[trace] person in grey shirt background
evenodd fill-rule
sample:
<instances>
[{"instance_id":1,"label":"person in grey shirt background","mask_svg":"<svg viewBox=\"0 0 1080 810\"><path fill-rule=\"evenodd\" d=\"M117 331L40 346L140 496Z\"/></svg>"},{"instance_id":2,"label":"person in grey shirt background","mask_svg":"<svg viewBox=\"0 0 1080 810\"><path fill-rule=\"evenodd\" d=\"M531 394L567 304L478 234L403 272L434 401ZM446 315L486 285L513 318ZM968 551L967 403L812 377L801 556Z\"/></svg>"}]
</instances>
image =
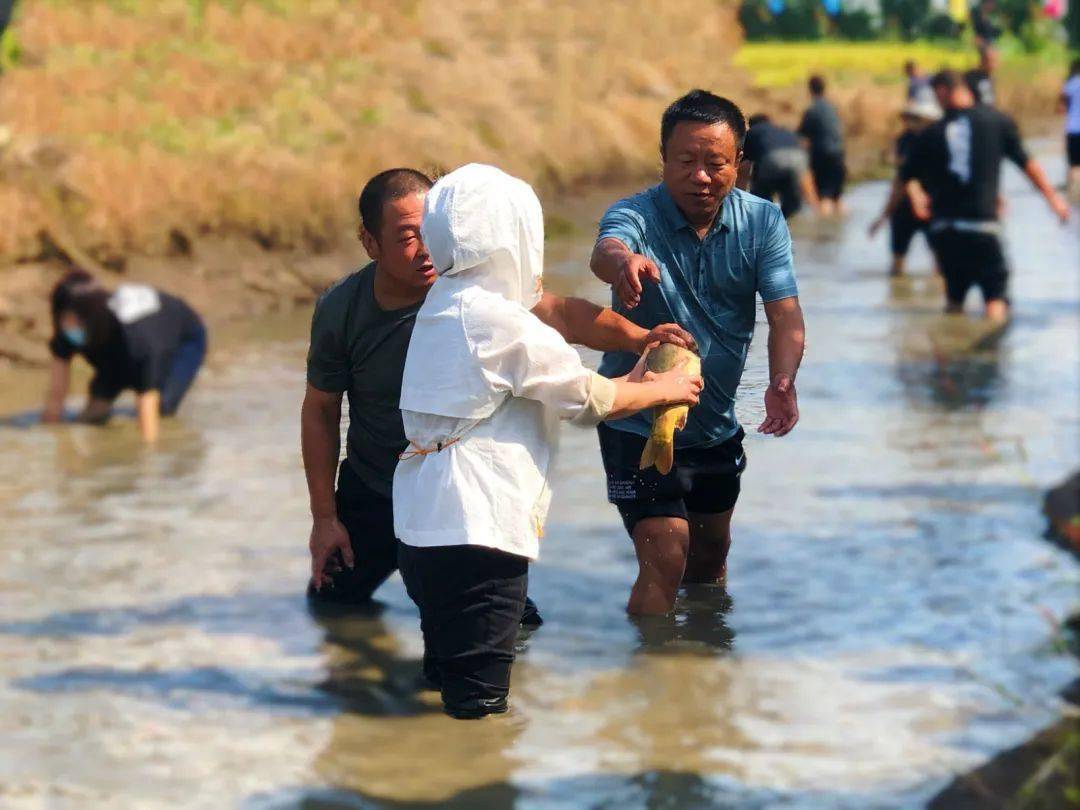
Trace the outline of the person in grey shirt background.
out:
<instances>
[{"instance_id":1,"label":"person in grey shirt background","mask_svg":"<svg viewBox=\"0 0 1080 810\"><path fill-rule=\"evenodd\" d=\"M825 97L826 87L824 79L819 75L810 76L808 87L812 100L803 117L797 131L805 141L810 154L810 166L817 192L821 202L820 211L825 216L843 212L841 200L846 178L844 139L842 125L835 106Z\"/></svg>"}]
</instances>

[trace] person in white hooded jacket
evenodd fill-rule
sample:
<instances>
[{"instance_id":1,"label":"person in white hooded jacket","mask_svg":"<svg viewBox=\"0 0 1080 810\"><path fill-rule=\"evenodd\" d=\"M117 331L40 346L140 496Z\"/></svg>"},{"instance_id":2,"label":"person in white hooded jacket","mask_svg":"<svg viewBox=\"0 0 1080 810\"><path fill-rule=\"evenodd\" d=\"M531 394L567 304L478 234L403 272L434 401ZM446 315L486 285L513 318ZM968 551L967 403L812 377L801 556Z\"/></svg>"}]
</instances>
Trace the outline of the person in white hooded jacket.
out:
<instances>
[{"instance_id":1,"label":"person in white hooded jacket","mask_svg":"<svg viewBox=\"0 0 1080 810\"><path fill-rule=\"evenodd\" d=\"M444 707L453 717L470 718L505 711L517 628L526 596L528 563L536 558L550 499L548 473L560 418L586 426L666 403L696 403L703 381L679 369L656 375L645 372L643 362L626 377L609 380L589 370L561 336L529 312L542 295L543 219L540 203L529 185L490 166L470 164L443 177L427 194L421 232L438 276L418 313L406 359L400 404L408 446L395 471L393 491L395 533L399 539L399 567L408 592L419 608L425 645L425 674L441 688Z\"/></svg>"}]
</instances>

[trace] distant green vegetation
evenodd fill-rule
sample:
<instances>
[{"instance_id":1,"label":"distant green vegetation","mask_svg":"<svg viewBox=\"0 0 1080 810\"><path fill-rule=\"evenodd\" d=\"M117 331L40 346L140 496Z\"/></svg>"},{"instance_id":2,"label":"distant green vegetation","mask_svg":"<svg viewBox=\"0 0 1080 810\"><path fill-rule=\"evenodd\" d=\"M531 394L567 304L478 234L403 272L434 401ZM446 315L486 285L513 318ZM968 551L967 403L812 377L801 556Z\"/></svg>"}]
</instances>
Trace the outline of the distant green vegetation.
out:
<instances>
[{"instance_id":1,"label":"distant green vegetation","mask_svg":"<svg viewBox=\"0 0 1080 810\"><path fill-rule=\"evenodd\" d=\"M974 48L954 44L926 41L907 42L895 41L852 42L831 40L812 42L746 42L736 55L734 64L750 72L756 87L782 87L801 82L811 73L824 73L838 80L874 81L884 83L895 83L901 81L901 67L910 58L930 71L945 67L964 69L976 66L977 58ZM1048 69L1064 70L1068 56L1063 44L1054 43L1035 53L1028 52L1016 38L1008 38L1002 42L1003 70L1015 73L1044 71Z\"/></svg>"},{"instance_id":2,"label":"distant green vegetation","mask_svg":"<svg viewBox=\"0 0 1080 810\"><path fill-rule=\"evenodd\" d=\"M957 24L945 11L933 8L930 0L880 0L880 13L874 14L865 8L846 9L839 1L834 13L826 13L821 0L785 0L779 13L772 12L770 0L742 0L739 14L747 39L751 41L779 40L798 41L833 39L864 41L879 39L898 39L909 42L918 39L936 39L957 42L971 39L970 24ZM1069 42L1074 49L1080 49L1080 3L1071 2L1067 19L1061 22L1048 19L1041 10L1041 4L1030 0L998 0L992 21L1030 53Z\"/></svg>"}]
</instances>

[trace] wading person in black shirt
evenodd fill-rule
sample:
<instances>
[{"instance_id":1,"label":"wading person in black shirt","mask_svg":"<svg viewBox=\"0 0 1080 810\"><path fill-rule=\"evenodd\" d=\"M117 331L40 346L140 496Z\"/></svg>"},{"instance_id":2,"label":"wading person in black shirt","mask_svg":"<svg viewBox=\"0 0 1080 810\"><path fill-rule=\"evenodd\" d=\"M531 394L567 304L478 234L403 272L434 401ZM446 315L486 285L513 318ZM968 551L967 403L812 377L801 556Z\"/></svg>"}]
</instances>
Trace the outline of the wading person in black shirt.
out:
<instances>
[{"instance_id":1,"label":"wading person in black shirt","mask_svg":"<svg viewBox=\"0 0 1080 810\"><path fill-rule=\"evenodd\" d=\"M123 284L111 293L83 271L72 271L56 285L50 300L55 333L49 345L54 359L42 422L60 422L69 387L71 359L78 353L96 370L89 387L89 400L77 420L96 423L108 421L113 401L126 389L135 390L138 421L143 438L152 443L158 438L160 415L173 415L197 374L206 353L206 331L200 318L184 301L145 285Z\"/></svg>"},{"instance_id":2,"label":"wading person in black shirt","mask_svg":"<svg viewBox=\"0 0 1080 810\"><path fill-rule=\"evenodd\" d=\"M942 120L927 127L919 136L901 170L915 215L929 222L930 242L946 284L948 312L960 312L969 289L977 285L984 296L986 317L1003 322L1008 316L1007 284L1008 272L1000 241L1001 226L998 217L998 196L1001 161L1006 157L1021 168L1064 224L1069 218L1069 207L1050 185L1041 166L1025 152L1016 123L1001 111L986 105L976 105L971 92L956 72L946 69L935 76L932 85L945 114Z\"/></svg>"},{"instance_id":3,"label":"wading person in black shirt","mask_svg":"<svg viewBox=\"0 0 1080 810\"><path fill-rule=\"evenodd\" d=\"M399 456L408 447L399 406L406 355L416 316L437 274L419 234L425 198L433 182L419 171L401 168L384 171L368 181L359 198L360 239L373 262L335 284L318 300L313 317L307 367L307 386L301 414L302 447L313 521L309 544L312 560L312 575L308 595L315 604L365 605L376 590L397 568L398 546L393 524L392 483ZM671 342L688 348L694 339L679 327L669 323L647 331L611 311L582 300L545 293L531 312L569 341L596 349L641 352L652 342ZM346 459L338 467L342 397L346 391L350 400ZM523 625L540 623L532 605L522 619Z\"/></svg>"},{"instance_id":4,"label":"wading person in black shirt","mask_svg":"<svg viewBox=\"0 0 1080 810\"><path fill-rule=\"evenodd\" d=\"M885 222L889 223L892 260L890 276L899 276L903 274L906 256L915 235L926 229L926 223L916 217L905 189L901 170L920 132L931 123L941 118L941 111L934 98L910 101L900 114L905 128L896 140L894 157L897 169L884 210L870 225L869 232L872 237Z\"/></svg>"},{"instance_id":5,"label":"wading person in black shirt","mask_svg":"<svg viewBox=\"0 0 1080 810\"><path fill-rule=\"evenodd\" d=\"M749 189L752 194L774 202L778 198L784 218L789 218L800 211L804 200L813 207L817 206L818 201L806 154L794 132L773 123L766 114L758 113L749 118L742 159L751 164L751 180Z\"/></svg>"},{"instance_id":6,"label":"wading person in black shirt","mask_svg":"<svg viewBox=\"0 0 1080 810\"><path fill-rule=\"evenodd\" d=\"M804 114L797 133L806 141L810 155L810 166L820 205L821 213L826 216L842 212L840 200L843 192L846 174L843 130L839 116L834 105L825 98L825 80L816 74L809 79L808 87L813 101Z\"/></svg>"}]
</instances>

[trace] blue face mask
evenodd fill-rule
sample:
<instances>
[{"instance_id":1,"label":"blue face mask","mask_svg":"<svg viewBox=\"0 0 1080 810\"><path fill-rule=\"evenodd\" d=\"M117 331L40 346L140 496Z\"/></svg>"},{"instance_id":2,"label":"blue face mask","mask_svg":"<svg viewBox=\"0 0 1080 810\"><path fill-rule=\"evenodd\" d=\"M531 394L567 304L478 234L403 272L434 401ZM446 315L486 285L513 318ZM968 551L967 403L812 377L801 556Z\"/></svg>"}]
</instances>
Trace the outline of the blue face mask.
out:
<instances>
[{"instance_id":1,"label":"blue face mask","mask_svg":"<svg viewBox=\"0 0 1080 810\"><path fill-rule=\"evenodd\" d=\"M86 337L85 328L81 327L67 327L62 330L64 337L73 345L80 348L85 346L86 342Z\"/></svg>"}]
</instances>

